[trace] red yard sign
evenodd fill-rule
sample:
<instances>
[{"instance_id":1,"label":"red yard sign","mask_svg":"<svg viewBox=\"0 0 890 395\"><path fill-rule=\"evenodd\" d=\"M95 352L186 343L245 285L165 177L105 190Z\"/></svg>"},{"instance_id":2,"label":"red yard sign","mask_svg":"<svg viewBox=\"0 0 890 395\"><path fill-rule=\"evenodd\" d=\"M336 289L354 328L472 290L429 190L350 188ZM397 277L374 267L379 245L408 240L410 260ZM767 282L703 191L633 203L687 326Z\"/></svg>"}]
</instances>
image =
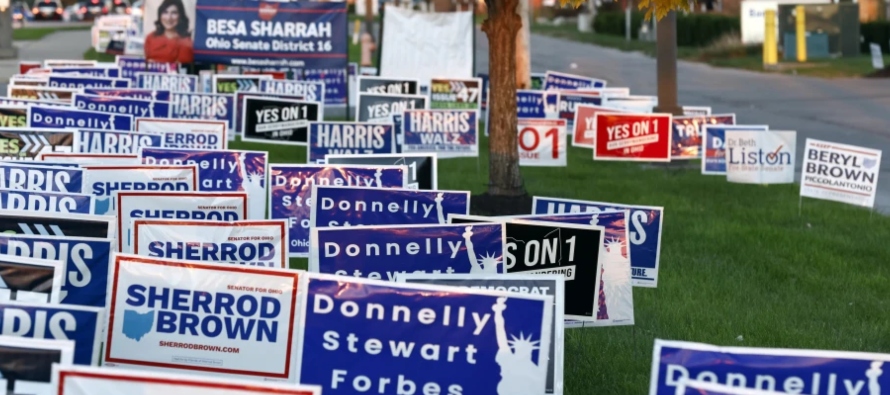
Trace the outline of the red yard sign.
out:
<instances>
[{"instance_id":1,"label":"red yard sign","mask_svg":"<svg viewBox=\"0 0 890 395\"><path fill-rule=\"evenodd\" d=\"M596 133L595 115L598 113L623 113L624 111L617 109L593 105L582 105L576 106L573 130L572 145L576 147L594 148Z\"/></svg>"},{"instance_id":2,"label":"red yard sign","mask_svg":"<svg viewBox=\"0 0 890 395\"><path fill-rule=\"evenodd\" d=\"M672 118L670 114L637 114L631 113L611 114L599 113L595 115L596 135L594 154L594 160L631 161L670 162L671 156Z\"/></svg>"}]
</instances>

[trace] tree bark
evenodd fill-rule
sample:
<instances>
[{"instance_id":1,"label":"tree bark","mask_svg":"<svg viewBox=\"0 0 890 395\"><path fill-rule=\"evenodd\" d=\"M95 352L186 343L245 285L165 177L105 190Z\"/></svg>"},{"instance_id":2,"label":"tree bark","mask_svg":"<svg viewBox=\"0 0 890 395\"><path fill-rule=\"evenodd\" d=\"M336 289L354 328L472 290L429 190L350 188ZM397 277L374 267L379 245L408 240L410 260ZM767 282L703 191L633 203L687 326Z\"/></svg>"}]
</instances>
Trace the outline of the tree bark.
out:
<instances>
[{"instance_id":1,"label":"tree bark","mask_svg":"<svg viewBox=\"0 0 890 395\"><path fill-rule=\"evenodd\" d=\"M530 52L529 48L530 32L529 7L529 0L518 0L517 12L520 16L522 25L517 35L516 42L516 89L530 89L531 84L530 75Z\"/></svg>"},{"instance_id":2,"label":"tree bark","mask_svg":"<svg viewBox=\"0 0 890 395\"><path fill-rule=\"evenodd\" d=\"M489 123L489 195L518 196L525 194L519 166L516 94L516 48L517 34L521 26L521 18L516 12L518 0L487 0L488 15L482 26L482 30L486 33L489 43L489 76L490 80Z\"/></svg>"}]
</instances>

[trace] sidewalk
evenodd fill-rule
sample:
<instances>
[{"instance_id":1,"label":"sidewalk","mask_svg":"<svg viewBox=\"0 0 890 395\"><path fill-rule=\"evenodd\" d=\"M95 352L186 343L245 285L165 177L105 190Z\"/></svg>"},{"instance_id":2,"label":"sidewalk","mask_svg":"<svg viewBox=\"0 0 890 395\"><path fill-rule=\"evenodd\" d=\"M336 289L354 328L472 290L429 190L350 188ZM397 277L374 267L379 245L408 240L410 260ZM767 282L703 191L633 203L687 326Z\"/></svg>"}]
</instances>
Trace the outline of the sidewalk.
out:
<instances>
[{"instance_id":1,"label":"sidewalk","mask_svg":"<svg viewBox=\"0 0 890 395\"><path fill-rule=\"evenodd\" d=\"M18 62L27 60L34 61L42 61L48 59L82 59L84 52L90 47L90 30L68 30L51 34L40 40L14 42L15 47L19 48L19 59L12 59L0 60L0 81L4 86L3 92L5 92L5 86L11 76L18 73Z\"/></svg>"}]
</instances>

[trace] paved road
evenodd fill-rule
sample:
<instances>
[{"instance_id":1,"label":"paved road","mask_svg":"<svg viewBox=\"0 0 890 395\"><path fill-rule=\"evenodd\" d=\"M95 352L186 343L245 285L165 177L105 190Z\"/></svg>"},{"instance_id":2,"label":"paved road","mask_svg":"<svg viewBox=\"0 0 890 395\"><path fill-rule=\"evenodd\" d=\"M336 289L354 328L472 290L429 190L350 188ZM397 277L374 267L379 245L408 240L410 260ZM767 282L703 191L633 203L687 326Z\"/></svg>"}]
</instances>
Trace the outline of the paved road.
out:
<instances>
[{"instance_id":1,"label":"paved road","mask_svg":"<svg viewBox=\"0 0 890 395\"><path fill-rule=\"evenodd\" d=\"M825 80L812 78L758 73L737 70L714 68L699 63L681 62L678 66L680 104L712 106L714 113L737 113L737 122L747 124L768 124L772 130L793 130L798 132L798 152L802 153L806 137L881 149L885 153L880 176L876 204L878 210L890 214L890 79L853 79ZM633 94L656 95L656 71L655 60L638 53L631 53L536 35L531 36L532 70L539 73L548 70L576 73L605 79L612 86L629 86ZM477 31L477 70L483 71L488 69L488 46L485 34ZM572 63L578 66L574 69L570 68Z\"/></svg>"}]
</instances>

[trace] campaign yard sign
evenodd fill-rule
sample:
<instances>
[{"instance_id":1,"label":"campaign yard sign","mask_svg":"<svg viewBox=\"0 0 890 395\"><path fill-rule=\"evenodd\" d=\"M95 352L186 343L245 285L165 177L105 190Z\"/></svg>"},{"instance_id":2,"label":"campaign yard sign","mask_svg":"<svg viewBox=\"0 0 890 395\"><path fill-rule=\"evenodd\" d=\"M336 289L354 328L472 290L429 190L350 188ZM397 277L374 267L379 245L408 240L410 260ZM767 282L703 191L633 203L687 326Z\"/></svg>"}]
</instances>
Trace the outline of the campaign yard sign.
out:
<instances>
[{"instance_id":1,"label":"campaign yard sign","mask_svg":"<svg viewBox=\"0 0 890 395\"><path fill-rule=\"evenodd\" d=\"M580 104L576 106L573 123L572 145L576 147L595 148L596 132L596 113L621 113L621 110L595 105L590 105Z\"/></svg>"},{"instance_id":2,"label":"campaign yard sign","mask_svg":"<svg viewBox=\"0 0 890 395\"><path fill-rule=\"evenodd\" d=\"M280 220L228 221L138 219L133 221L134 239L133 253L147 257L209 262L218 262L285 269L289 267L287 248L288 238L286 221Z\"/></svg>"},{"instance_id":3,"label":"campaign yard sign","mask_svg":"<svg viewBox=\"0 0 890 395\"><path fill-rule=\"evenodd\" d=\"M546 118L550 115L556 115L559 95L557 92L548 92L532 90L517 90L517 113L520 118Z\"/></svg>"},{"instance_id":4,"label":"campaign yard sign","mask_svg":"<svg viewBox=\"0 0 890 395\"><path fill-rule=\"evenodd\" d=\"M109 262L113 239L108 238L104 239L66 236L31 235L2 233L0 237L0 253L12 256L61 261L64 265L64 275L61 283L60 302L64 304L100 307L104 306Z\"/></svg>"},{"instance_id":5,"label":"campaign yard sign","mask_svg":"<svg viewBox=\"0 0 890 395\"><path fill-rule=\"evenodd\" d=\"M179 69L179 64L174 62L164 62L150 61L141 56L125 55L116 55L115 63L121 71L121 77L136 80L136 72L144 72L144 71L160 73L177 74Z\"/></svg>"},{"instance_id":6,"label":"campaign yard sign","mask_svg":"<svg viewBox=\"0 0 890 395\"><path fill-rule=\"evenodd\" d=\"M729 130L738 130L747 131L760 130L764 131L768 130L768 125L710 125L706 124L702 126L702 174L707 175L726 175L726 159L725 132Z\"/></svg>"},{"instance_id":7,"label":"campaign yard sign","mask_svg":"<svg viewBox=\"0 0 890 395\"><path fill-rule=\"evenodd\" d=\"M681 116L673 117L672 122L672 133L671 160L697 159L702 158L701 149L702 145L703 127L706 125L735 125L735 114L722 114L720 115L694 116Z\"/></svg>"},{"instance_id":8,"label":"campaign yard sign","mask_svg":"<svg viewBox=\"0 0 890 395\"><path fill-rule=\"evenodd\" d=\"M726 149L726 174L728 182L757 184L794 183L794 167L796 152L796 131L752 131L728 130L725 135Z\"/></svg>"},{"instance_id":9,"label":"campaign yard sign","mask_svg":"<svg viewBox=\"0 0 890 395\"><path fill-rule=\"evenodd\" d=\"M864 207L873 208L877 187L882 151L849 145L807 138L802 169L800 196L835 201Z\"/></svg>"},{"instance_id":10,"label":"campaign yard sign","mask_svg":"<svg viewBox=\"0 0 890 395\"><path fill-rule=\"evenodd\" d=\"M632 205L558 198L534 196L532 214L597 213L609 210L629 210L628 229L629 235L633 285L643 287L657 287L664 207Z\"/></svg>"},{"instance_id":11,"label":"campaign yard sign","mask_svg":"<svg viewBox=\"0 0 890 395\"><path fill-rule=\"evenodd\" d=\"M176 371L199 374L281 381L295 383L294 343L299 283L301 271L146 258L127 254L117 254L112 264L108 307L108 322L103 360L103 366L136 368L144 370Z\"/></svg>"},{"instance_id":12,"label":"campaign yard sign","mask_svg":"<svg viewBox=\"0 0 890 395\"><path fill-rule=\"evenodd\" d=\"M406 273L448 273L499 274L507 273L503 262L504 257L505 227L499 223L482 223L467 225L405 225L391 226L325 227L311 229L309 271L315 272L394 281L398 275Z\"/></svg>"},{"instance_id":13,"label":"campaign yard sign","mask_svg":"<svg viewBox=\"0 0 890 395\"><path fill-rule=\"evenodd\" d=\"M395 132L392 124L344 122L309 122L309 128L307 154L307 163L325 163L325 156L331 154L390 154L395 153Z\"/></svg>"},{"instance_id":14,"label":"campaign yard sign","mask_svg":"<svg viewBox=\"0 0 890 395\"><path fill-rule=\"evenodd\" d=\"M505 265L507 273L538 274L557 274L564 277L566 294L566 318L584 321L596 321L600 307L602 260L600 256L600 246L603 242L605 232L602 227L559 223L552 223L478 216L452 215L448 219L453 224L463 224L494 221L503 221L506 230Z\"/></svg>"},{"instance_id":15,"label":"campaign yard sign","mask_svg":"<svg viewBox=\"0 0 890 395\"><path fill-rule=\"evenodd\" d=\"M65 213L86 214L94 214L94 208L93 210L94 201L91 195L70 193L46 192L22 190L0 189L0 210L12 210Z\"/></svg>"},{"instance_id":16,"label":"campaign yard sign","mask_svg":"<svg viewBox=\"0 0 890 395\"><path fill-rule=\"evenodd\" d=\"M428 97L420 95L388 94L359 92L357 101L356 122L389 123L393 123L392 115L400 115L406 111L418 109L426 109L428 106Z\"/></svg>"},{"instance_id":17,"label":"campaign yard sign","mask_svg":"<svg viewBox=\"0 0 890 395\"><path fill-rule=\"evenodd\" d=\"M551 345L549 352L546 384L544 393L558 395L563 393L564 341L564 278L559 275L531 275L513 274L506 276L479 274L451 274L401 273L396 277L399 282L419 284L429 284L476 289L481 289L537 295L549 295L554 297L553 316L550 339Z\"/></svg>"},{"instance_id":18,"label":"campaign yard sign","mask_svg":"<svg viewBox=\"0 0 890 395\"><path fill-rule=\"evenodd\" d=\"M416 79L395 78L371 76L360 76L357 78L358 86L358 92L361 93L387 94L392 95L420 95L420 81Z\"/></svg>"},{"instance_id":19,"label":"campaign yard sign","mask_svg":"<svg viewBox=\"0 0 890 395\"><path fill-rule=\"evenodd\" d=\"M135 72L136 82L136 87L143 89L164 90L175 93L180 92L198 92L198 78L196 75L180 74L175 74L152 72Z\"/></svg>"},{"instance_id":20,"label":"campaign yard sign","mask_svg":"<svg viewBox=\"0 0 890 395\"><path fill-rule=\"evenodd\" d=\"M596 129L596 135L593 160L632 161L663 162L670 162L671 158L672 118L671 114L608 113L597 113L595 117Z\"/></svg>"},{"instance_id":21,"label":"campaign yard sign","mask_svg":"<svg viewBox=\"0 0 890 395\"><path fill-rule=\"evenodd\" d=\"M313 102L326 103L325 96L325 84L317 81L297 80L285 80L265 79L259 81L259 92L282 96L299 96L304 100Z\"/></svg>"},{"instance_id":22,"label":"campaign yard sign","mask_svg":"<svg viewBox=\"0 0 890 395\"><path fill-rule=\"evenodd\" d=\"M82 168L86 165L124 165L126 166L139 164L139 160L138 155L132 154L106 154L84 153L41 153L38 157L38 161L47 161L59 163L70 163L75 164Z\"/></svg>"},{"instance_id":23,"label":"campaign yard sign","mask_svg":"<svg viewBox=\"0 0 890 395\"><path fill-rule=\"evenodd\" d=\"M104 87L117 88L128 88L130 83L130 79L103 77L85 76L81 76L58 74L53 73L48 75L47 86L54 88L82 89L89 88L100 88Z\"/></svg>"},{"instance_id":24,"label":"campaign yard sign","mask_svg":"<svg viewBox=\"0 0 890 395\"><path fill-rule=\"evenodd\" d=\"M470 157L478 157L478 110L410 110L404 112L402 123L402 152L409 153L420 152L418 153L435 152L440 158Z\"/></svg>"},{"instance_id":25,"label":"campaign yard sign","mask_svg":"<svg viewBox=\"0 0 890 395\"><path fill-rule=\"evenodd\" d=\"M449 214L469 214L470 193L466 191L430 191L368 188L364 187L342 187L313 185L312 195L314 200L311 210L310 226L334 227L339 226L376 225L429 224L446 224Z\"/></svg>"},{"instance_id":26,"label":"campaign yard sign","mask_svg":"<svg viewBox=\"0 0 890 395\"><path fill-rule=\"evenodd\" d=\"M786 395L789 393L783 392L777 392L766 390L753 389L713 383L708 381L691 380L681 379L677 384L675 394L684 395Z\"/></svg>"},{"instance_id":27,"label":"campaign yard sign","mask_svg":"<svg viewBox=\"0 0 890 395\"><path fill-rule=\"evenodd\" d=\"M97 365L98 361L100 342L101 324L104 319L104 309L79 306L52 304L28 303L8 301L0 301L0 335L30 339L63 340L69 340L74 342L74 349L72 357L72 363L80 365Z\"/></svg>"},{"instance_id":28,"label":"campaign yard sign","mask_svg":"<svg viewBox=\"0 0 890 395\"><path fill-rule=\"evenodd\" d=\"M122 191L116 193L117 247L119 252L132 252L133 240L132 229L134 220L147 219L222 221L235 221L247 219L248 213L247 195L242 192L148 192Z\"/></svg>"},{"instance_id":29,"label":"campaign yard sign","mask_svg":"<svg viewBox=\"0 0 890 395\"><path fill-rule=\"evenodd\" d=\"M268 93L246 92L239 92L234 92L234 106L233 127L230 131L229 138L230 141L234 141L236 132L240 131L244 121L244 99L247 97L262 98L283 99L300 101L304 101L305 97L301 95L285 95Z\"/></svg>"},{"instance_id":30,"label":"campaign yard sign","mask_svg":"<svg viewBox=\"0 0 890 395\"><path fill-rule=\"evenodd\" d=\"M629 210L607 211L595 213L562 214L519 216L512 216L506 218L544 222L551 222L598 226L603 228L605 235L600 250L600 258L602 262L601 283L596 321L579 323L583 327L627 325L634 325L634 312L632 282L632 259L629 244L628 222Z\"/></svg>"},{"instance_id":31,"label":"campaign yard sign","mask_svg":"<svg viewBox=\"0 0 890 395\"><path fill-rule=\"evenodd\" d=\"M77 152L84 153L121 154L128 154L133 155L138 154L138 149L143 146L150 147L164 147L164 135L159 133L141 132L137 133L129 131L111 131L84 129L76 130L76 138L80 143Z\"/></svg>"},{"instance_id":32,"label":"campaign yard sign","mask_svg":"<svg viewBox=\"0 0 890 395\"><path fill-rule=\"evenodd\" d=\"M410 189L433 190L437 190L437 154L433 153L427 154L329 154L325 155L325 163L330 164L369 165L375 166L384 165L408 166L408 176L405 188Z\"/></svg>"},{"instance_id":33,"label":"campaign yard sign","mask_svg":"<svg viewBox=\"0 0 890 395\"><path fill-rule=\"evenodd\" d=\"M72 193L81 193L83 189L83 181L84 170L77 168L41 166L32 166L26 163L0 162L0 188L6 189Z\"/></svg>"},{"instance_id":34,"label":"campaign yard sign","mask_svg":"<svg viewBox=\"0 0 890 395\"><path fill-rule=\"evenodd\" d=\"M347 8L345 3L300 2L284 3L277 2L263 3L248 6L237 0L198 0L196 6L196 16L194 42L195 62L261 67L324 68L347 68Z\"/></svg>"},{"instance_id":35,"label":"campaign yard sign","mask_svg":"<svg viewBox=\"0 0 890 395\"><path fill-rule=\"evenodd\" d=\"M49 395L55 394L51 385L53 364L72 365L75 343L70 340L58 340L32 339L8 336L0 336L0 360L4 361L0 369L0 387L4 394L14 394Z\"/></svg>"},{"instance_id":36,"label":"campaign yard sign","mask_svg":"<svg viewBox=\"0 0 890 395\"><path fill-rule=\"evenodd\" d=\"M233 192L242 191L247 193L249 200L248 219L265 219L266 213L266 201L268 185L268 152L231 150L225 151L142 148L140 155L144 164L169 165L197 165L200 182L198 190L205 192Z\"/></svg>"},{"instance_id":37,"label":"campaign yard sign","mask_svg":"<svg viewBox=\"0 0 890 395\"><path fill-rule=\"evenodd\" d=\"M244 113L240 127L241 141L248 141L280 144L303 145L308 144L309 123L323 120L323 103L274 98L267 98L246 96L242 106Z\"/></svg>"},{"instance_id":38,"label":"campaign yard sign","mask_svg":"<svg viewBox=\"0 0 890 395\"><path fill-rule=\"evenodd\" d=\"M18 105L13 104L9 105L0 105L0 127L11 127L18 128L27 126L27 105Z\"/></svg>"},{"instance_id":39,"label":"campaign yard sign","mask_svg":"<svg viewBox=\"0 0 890 395\"><path fill-rule=\"evenodd\" d=\"M35 128L49 128L53 129L76 128L98 129L105 130L132 130L132 116L126 115L97 112L50 106L31 105L28 111L28 127Z\"/></svg>"},{"instance_id":40,"label":"campaign yard sign","mask_svg":"<svg viewBox=\"0 0 890 395\"><path fill-rule=\"evenodd\" d=\"M298 382L321 385L325 394L363 394L373 388L378 393L389 395L412 393L422 388L428 393L453 394L537 394L545 392L552 320L553 296L514 293L432 285L399 283L308 273L306 285L305 307L301 312L304 329L299 333Z\"/></svg>"},{"instance_id":41,"label":"campaign yard sign","mask_svg":"<svg viewBox=\"0 0 890 395\"><path fill-rule=\"evenodd\" d=\"M0 128L0 160L31 161L36 159L41 153L52 152L75 152L80 146L77 132L70 130L22 128Z\"/></svg>"},{"instance_id":42,"label":"campaign yard sign","mask_svg":"<svg viewBox=\"0 0 890 395\"><path fill-rule=\"evenodd\" d=\"M517 139L520 159L520 166L534 166L563 167L567 166L567 129L565 119L518 118L518 135Z\"/></svg>"},{"instance_id":43,"label":"campaign yard sign","mask_svg":"<svg viewBox=\"0 0 890 395\"><path fill-rule=\"evenodd\" d=\"M233 95L222 94L173 92L171 102L171 110L170 117L177 119L204 120L214 120L226 122L228 128L232 129L234 125L235 104Z\"/></svg>"},{"instance_id":44,"label":"campaign yard sign","mask_svg":"<svg viewBox=\"0 0 890 395\"><path fill-rule=\"evenodd\" d=\"M161 145L144 145L150 147L175 148L209 150L225 150L227 145L227 125L226 121L149 118L135 118L135 130L139 132L161 134L163 138Z\"/></svg>"},{"instance_id":45,"label":"campaign yard sign","mask_svg":"<svg viewBox=\"0 0 890 395\"><path fill-rule=\"evenodd\" d=\"M136 88L95 88L91 89L84 89L82 94L89 95L111 97L129 98L141 100L160 101L169 102L171 97L171 91L167 90L160 90Z\"/></svg>"},{"instance_id":46,"label":"campaign yard sign","mask_svg":"<svg viewBox=\"0 0 890 395\"><path fill-rule=\"evenodd\" d=\"M890 388L890 375L884 374L883 369L890 361L890 355L884 354L838 351L736 347L720 347L707 344L655 339L649 395L675 395L676 387L681 381L691 379L744 388L788 393L849 395L882 393L881 388Z\"/></svg>"},{"instance_id":47,"label":"campaign yard sign","mask_svg":"<svg viewBox=\"0 0 890 395\"><path fill-rule=\"evenodd\" d=\"M268 75L226 75L214 74L212 77L211 89L212 93L216 93L233 94L238 91L255 92L259 92L260 90L259 84L261 80L267 79L271 79L272 77Z\"/></svg>"},{"instance_id":48,"label":"campaign yard sign","mask_svg":"<svg viewBox=\"0 0 890 395\"><path fill-rule=\"evenodd\" d=\"M114 193L118 191L197 191L198 179L197 166L193 165L173 165L165 166L147 165L113 166L90 165L82 167L86 170L84 186L85 191L95 196L96 214L103 215L110 215L115 212Z\"/></svg>"},{"instance_id":49,"label":"campaign yard sign","mask_svg":"<svg viewBox=\"0 0 890 395\"><path fill-rule=\"evenodd\" d=\"M404 186L408 171L406 166L365 166L303 165L271 164L270 171L271 192L269 196L270 218L287 220L289 228L289 256L306 257L309 252L309 246L311 207L314 203L312 189L313 185L362 186L380 188L400 188Z\"/></svg>"},{"instance_id":50,"label":"campaign yard sign","mask_svg":"<svg viewBox=\"0 0 890 395\"><path fill-rule=\"evenodd\" d=\"M169 102L144 100L109 96L100 96L81 94L74 94L73 101L74 107L83 110L96 111L106 113L124 114L136 117L160 117L165 118L170 116L170 109Z\"/></svg>"},{"instance_id":51,"label":"campaign yard sign","mask_svg":"<svg viewBox=\"0 0 890 395\"><path fill-rule=\"evenodd\" d=\"M7 97L15 99L26 99L38 101L46 101L48 106L52 103L66 104L71 103L73 95L79 90L64 88L53 88L42 86L37 86L7 85ZM31 104L38 104L36 103L28 103Z\"/></svg>"},{"instance_id":52,"label":"campaign yard sign","mask_svg":"<svg viewBox=\"0 0 890 395\"><path fill-rule=\"evenodd\" d=\"M583 92L567 90L560 90L558 93L558 102L557 109L559 118L566 120L567 124L567 130L574 131L574 121L577 107L581 105L602 105L603 98L598 94L590 92Z\"/></svg>"},{"instance_id":53,"label":"campaign yard sign","mask_svg":"<svg viewBox=\"0 0 890 395\"><path fill-rule=\"evenodd\" d=\"M0 210L0 233L11 235L40 235L81 237L99 239L113 238L115 234L114 217L61 213L51 213L10 210Z\"/></svg>"},{"instance_id":54,"label":"campaign yard sign","mask_svg":"<svg viewBox=\"0 0 890 395\"><path fill-rule=\"evenodd\" d=\"M350 78L348 70L341 68L327 68L325 69L306 69L302 70L302 80L316 82L323 84L324 96L322 103L326 106L346 106L349 92L348 86L355 82L349 82Z\"/></svg>"},{"instance_id":55,"label":"campaign yard sign","mask_svg":"<svg viewBox=\"0 0 890 395\"><path fill-rule=\"evenodd\" d=\"M548 71L545 73L543 89L546 90L575 90L583 88L602 88L606 86L606 81L604 80L577 75L552 71Z\"/></svg>"},{"instance_id":56,"label":"campaign yard sign","mask_svg":"<svg viewBox=\"0 0 890 395\"><path fill-rule=\"evenodd\" d=\"M0 257L0 301L15 301L37 303L51 303L58 304L61 296L61 284L63 280L64 270L63 263L57 260L36 259L13 256ZM4 376L0 375L0 380Z\"/></svg>"},{"instance_id":57,"label":"campaign yard sign","mask_svg":"<svg viewBox=\"0 0 890 395\"><path fill-rule=\"evenodd\" d=\"M482 78L461 79L449 78L432 78L430 85L430 109L453 109L482 110Z\"/></svg>"},{"instance_id":58,"label":"campaign yard sign","mask_svg":"<svg viewBox=\"0 0 890 395\"><path fill-rule=\"evenodd\" d=\"M100 367L53 366L52 388L59 390L55 395L118 395L123 387L129 392L143 394L185 395L321 395L321 388L317 386L266 383L254 381L226 379L218 377L206 377L165 373L146 372L135 370Z\"/></svg>"}]
</instances>

